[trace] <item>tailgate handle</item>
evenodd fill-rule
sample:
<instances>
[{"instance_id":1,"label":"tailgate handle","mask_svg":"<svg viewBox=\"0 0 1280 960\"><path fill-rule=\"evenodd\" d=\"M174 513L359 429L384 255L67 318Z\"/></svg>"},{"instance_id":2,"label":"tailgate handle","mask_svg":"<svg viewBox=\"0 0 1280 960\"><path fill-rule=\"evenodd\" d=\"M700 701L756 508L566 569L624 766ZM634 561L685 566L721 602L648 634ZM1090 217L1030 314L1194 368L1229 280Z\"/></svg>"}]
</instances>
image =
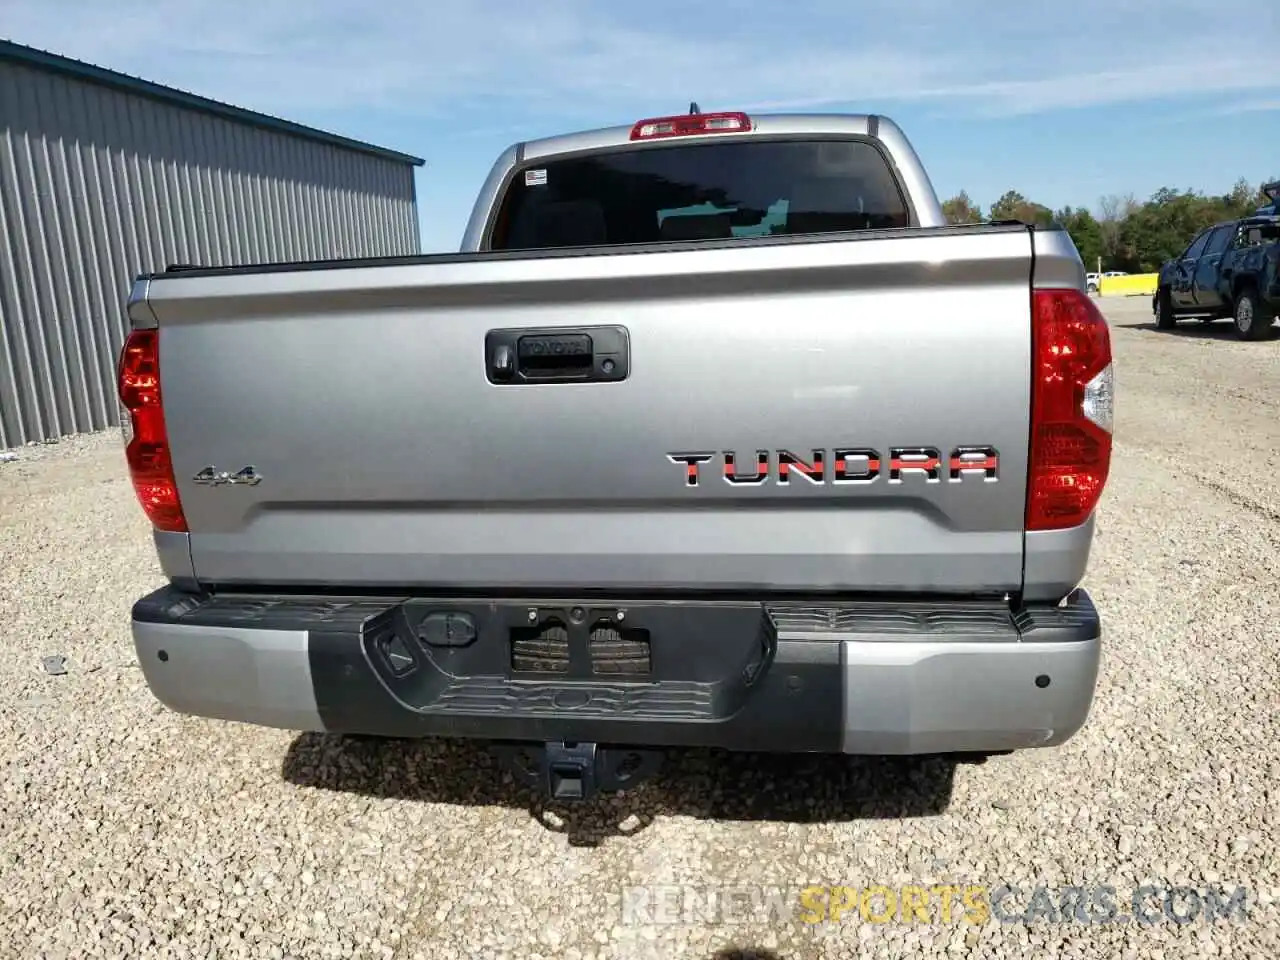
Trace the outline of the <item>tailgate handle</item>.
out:
<instances>
[{"instance_id":1,"label":"tailgate handle","mask_svg":"<svg viewBox=\"0 0 1280 960\"><path fill-rule=\"evenodd\" d=\"M629 338L627 330L620 326L598 326L579 328L517 329L492 330L486 335L486 377L493 384L610 382L626 379L629 372Z\"/></svg>"}]
</instances>

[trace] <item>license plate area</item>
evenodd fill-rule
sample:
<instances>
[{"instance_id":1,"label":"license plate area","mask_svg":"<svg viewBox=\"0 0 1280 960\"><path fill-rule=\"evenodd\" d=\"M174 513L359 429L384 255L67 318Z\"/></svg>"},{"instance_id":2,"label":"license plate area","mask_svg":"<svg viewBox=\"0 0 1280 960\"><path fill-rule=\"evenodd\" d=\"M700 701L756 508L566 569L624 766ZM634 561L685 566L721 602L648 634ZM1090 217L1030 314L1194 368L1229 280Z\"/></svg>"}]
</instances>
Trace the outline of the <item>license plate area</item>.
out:
<instances>
[{"instance_id":1,"label":"license plate area","mask_svg":"<svg viewBox=\"0 0 1280 960\"><path fill-rule=\"evenodd\" d=\"M674 710L719 711L748 690L768 667L776 648L776 631L762 604L737 601L648 601L612 603L599 600L447 600L414 599L401 601L362 625L361 642L367 661L389 692L412 710L528 712Z\"/></svg>"},{"instance_id":2,"label":"license plate area","mask_svg":"<svg viewBox=\"0 0 1280 960\"><path fill-rule=\"evenodd\" d=\"M510 672L513 677L535 678L541 676L607 679L623 682L648 682L652 677L652 646L650 629L629 624L625 608L571 606L529 608L527 625L509 630Z\"/></svg>"}]
</instances>

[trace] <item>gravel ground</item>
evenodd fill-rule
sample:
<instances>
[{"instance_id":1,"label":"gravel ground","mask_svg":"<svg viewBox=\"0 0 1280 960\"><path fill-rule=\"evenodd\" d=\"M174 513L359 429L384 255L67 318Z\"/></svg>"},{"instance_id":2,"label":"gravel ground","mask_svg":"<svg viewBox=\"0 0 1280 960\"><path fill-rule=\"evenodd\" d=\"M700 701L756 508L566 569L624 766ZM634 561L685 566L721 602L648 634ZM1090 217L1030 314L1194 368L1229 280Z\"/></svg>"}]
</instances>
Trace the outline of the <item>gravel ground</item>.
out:
<instances>
[{"instance_id":1,"label":"gravel ground","mask_svg":"<svg viewBox=\"0 0 1280 960\"><path fill-rule=\"evenodd\" d=\"M135 663L126 623L131 600L161 582L145 525L123 471L116 433L25 449L0 468L0 730L0 945L0 955L30 957L694 957L733 956L732 947L775 958L905 956L929 947L952 956L1123 957L1280 956L1276 839L1280 820L1280 674L1280 481L1280 342L1237 344L1226 326L1155 333L1144 300L1107 303L1118 356L1118 443L1088 582L1106 618L1108 644L1095 710L1088 727L1063 748L956 766L938 761L780 761L748 756L680 755L661 779L563 818L536 810L470 746L374 745L208 722L167 713L150 696ZM807 924L787 887L940 884L1019 885L1024 909L1032 886L1113 885L1122 913L1139 885L1248 888L1248 919L1157 923L1001 922L868 923L854 911L839 923ZM736 912L626 911L629 887L734 890ZM46 675L41 657L66 654L66 674Z\"/></svg>"}]
</instances>

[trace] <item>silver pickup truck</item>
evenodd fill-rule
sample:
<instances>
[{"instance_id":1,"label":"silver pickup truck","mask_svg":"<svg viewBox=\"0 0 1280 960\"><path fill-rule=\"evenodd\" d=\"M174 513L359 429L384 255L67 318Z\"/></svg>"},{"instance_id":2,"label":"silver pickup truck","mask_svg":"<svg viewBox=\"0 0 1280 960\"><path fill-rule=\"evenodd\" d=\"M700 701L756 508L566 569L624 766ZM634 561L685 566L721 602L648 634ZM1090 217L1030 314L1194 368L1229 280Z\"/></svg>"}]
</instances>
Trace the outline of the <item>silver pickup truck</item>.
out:
<instances>
[{"instance_id":1,"label":"silver pickup truck","mask_svg":"<svg viewBox=\"0 0 1280 960\"><path fill-rule=\"evenodd\" d=\"M1101 623L1082 581L1111 456L1113 378L1108 326L1085 292L1084 266L1066 232L1013 223L947 226L924 168L898 126L884 116L688 114L516 145L500 156L478 198L460 254L171 270L136 280L119 373L129 467L169 584L132 607L132 636L150 691L176 712L283 728L391 738L466 737L489 741L529 781L566 800L635 783L668 747L873 754L986 753L1062 744L1087 721L1099 668Z\"/></svg>"}]
</instances>

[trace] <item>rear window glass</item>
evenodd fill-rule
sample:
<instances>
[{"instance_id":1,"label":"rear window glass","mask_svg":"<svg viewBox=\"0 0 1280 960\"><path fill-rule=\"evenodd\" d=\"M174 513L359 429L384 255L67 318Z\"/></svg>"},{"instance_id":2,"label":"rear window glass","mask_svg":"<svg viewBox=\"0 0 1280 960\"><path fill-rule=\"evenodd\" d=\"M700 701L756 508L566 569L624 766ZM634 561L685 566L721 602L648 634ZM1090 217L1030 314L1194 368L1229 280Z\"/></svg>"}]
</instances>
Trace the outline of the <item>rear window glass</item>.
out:
<instances>
[{"instance_id":1,"label":"rear window glass","mask_svg":"<svg viewBox=\"0 0 1280 960\"><path fill-rule=\"evenodd\" d=\"M1238 246L1251 246L1275 243L1280 240L1280 223L1270 222L1245 224L1240 228L1237 242Z\"/></svg>"},{"instance_id":2,"label":"rear window glass","mask_svg":"<svg viewBox=\"0 0 1280 960\"><path fill-rule=\"evenodd\" d=\"M883 154L868 141L741 141L633 148L528 165L517 171L502 202L490 244L494 250L659 243L666 241L805 234L907 227L907 206Z\"/></svg>"}]
</instances>

